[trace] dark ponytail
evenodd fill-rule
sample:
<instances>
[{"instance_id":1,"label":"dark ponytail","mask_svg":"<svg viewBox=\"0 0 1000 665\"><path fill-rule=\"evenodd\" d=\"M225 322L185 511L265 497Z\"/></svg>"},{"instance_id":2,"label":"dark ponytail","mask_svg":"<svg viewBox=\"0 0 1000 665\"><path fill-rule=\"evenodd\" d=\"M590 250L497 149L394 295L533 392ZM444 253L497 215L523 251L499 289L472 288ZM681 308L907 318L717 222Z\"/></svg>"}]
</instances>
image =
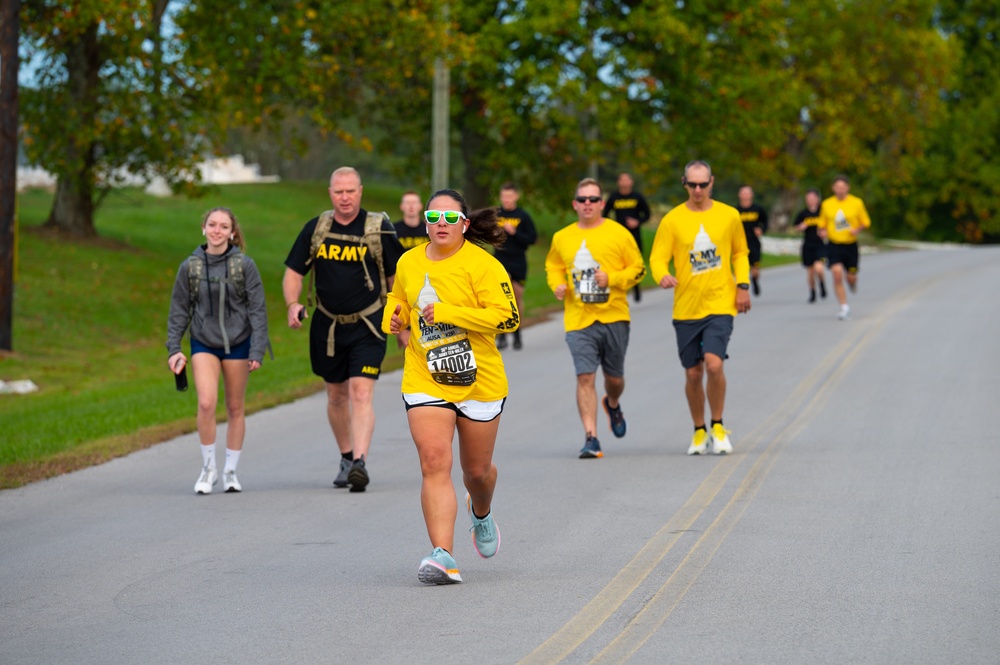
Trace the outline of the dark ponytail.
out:
<instances>
[{"instance_id":1,"label":"dark ponytail","mask_svg":"<svg viewBox=\"0 0 1000 665\"><path fill-rule=\"evenodd\" d=\"M469 207L463 196L454 189L440 189L428 198L428 207L432 200L439 196L445 196L453 199L460 205L461 211L469 220L469 226L465 234L465 238L479 244L491 245L498 248L507 240L507 235L498 223L498 208L494 207L486 208L470 212Z\"/></svg>"}]
</instances>

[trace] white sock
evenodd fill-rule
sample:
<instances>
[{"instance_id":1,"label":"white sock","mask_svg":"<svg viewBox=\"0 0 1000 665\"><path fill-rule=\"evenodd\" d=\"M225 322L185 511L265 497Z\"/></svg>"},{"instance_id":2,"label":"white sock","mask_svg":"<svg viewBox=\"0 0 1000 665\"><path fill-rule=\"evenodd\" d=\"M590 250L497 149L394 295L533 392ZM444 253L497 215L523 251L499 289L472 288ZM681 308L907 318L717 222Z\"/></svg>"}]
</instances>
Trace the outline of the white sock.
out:
<instances>
[{"instance_id":1,"label":"white sock","mask_svg":"<svg viewBox=\"0 0 1000 665\"><path fill-rule=\"evenodd\" d=\"M224 471L235 471L239 461L241 450L232 450L227 448L226 451Z\"/></svg>"},{"instance_id":2,"label":"white sock","mask_svg":"<svg viewBox=\"0 0 1000 665\"><path fill-rule=\"evenodd\" d=\"M206 466L210 469L216 469L215 448L215 442L207 445L203 444L201 446L201 450L203 458L203 466Z\"/></svg>"}]
</instances>

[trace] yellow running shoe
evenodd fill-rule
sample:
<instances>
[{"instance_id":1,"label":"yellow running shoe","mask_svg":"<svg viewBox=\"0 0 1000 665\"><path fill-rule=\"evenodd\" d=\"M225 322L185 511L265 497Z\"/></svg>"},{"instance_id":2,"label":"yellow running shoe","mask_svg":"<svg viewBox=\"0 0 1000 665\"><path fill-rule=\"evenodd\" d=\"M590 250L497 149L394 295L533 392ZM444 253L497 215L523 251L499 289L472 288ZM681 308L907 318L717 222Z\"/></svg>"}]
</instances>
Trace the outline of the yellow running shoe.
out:
<instances>
[{"instance_id":1,"label":"yellow running shoe","mask_svg":"<svg viewBox=\"0 0 1000 665\"><path fill-rule=\"evenodd\" d=\"M692 441L687 453L689 455L694 455L703 454L707 451L708 433L705 428L700 428L695 430Z\"/></svg>"},{"instance_id":2,"label":"yellow running shoe","mask_svg":"<svg viewBox=\"0 0 1000 665\"><path fill-rule=\"evenodd\" d=\"M717 423L712 426L712 438L713 442L712 451L715 454L728 454L732 452L732 446L728 436L728 432L721 424Z\"/></svg>"}]
</instances>

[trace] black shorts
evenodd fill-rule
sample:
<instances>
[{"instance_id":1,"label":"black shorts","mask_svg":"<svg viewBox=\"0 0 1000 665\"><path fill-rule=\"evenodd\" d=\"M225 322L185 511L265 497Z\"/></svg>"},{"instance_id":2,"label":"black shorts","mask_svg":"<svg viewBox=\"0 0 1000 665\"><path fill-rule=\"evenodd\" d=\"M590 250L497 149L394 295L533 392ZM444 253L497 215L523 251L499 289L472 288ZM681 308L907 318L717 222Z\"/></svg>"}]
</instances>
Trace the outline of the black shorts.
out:
<instances>
[{"instance_id":1,"label":"black shorts","mask_svg":"<svg viewBox=\"0 0 1000 665\"><path fill-rule=\"evenodd\" d=\"M751 267L758 267L761 260L761 245L759 240L755 237L753 242L748 239L749 258L749 263Z\"/></svg>"},{"instance_id":2,"label":"black shorts","mask_svg":"<svg viewBox=\"0 0 1000 665\"><path fill-rule=\"evenodd\" d=\"M679 356L682 366L686 369L693 368L703 361L705 353L711 353L725 360L728 356L727 352L728 344L733 329L734 317L730 315L711 315L702 319L694 320L673 320L675 330Z\"/></svg>"},{"instance_id":3,"label":"black shorts","mask_svg":"<svg viewBox=\"0 0 1000 665\"><path fill-rule=\"evenodd\" d=\"M509 275L512 281L523 284L526 280L528 265L526 255L522 254L497 254L496 257Z\"/></svg>"},{"instance_id":4,"label":"black shorts","mask_svg":"<svg viewBox=\"0 0 1000 665\"><path fill-rule=\"evenodd\" d=\"M810 267L818 261L823 261L827 256L827 252L826 245L821 243L803 244L801 254L803 267Z\"/></svg>"},{"instance_id":5,"label":"black shorts","mask_svg":"<svg viewBox=\"0 0 1000 665\"><path fill-rule=\"evenodd\" d=\"M367 325L361 321L351 324L336 324L334 357L327 356L327 341L331 320L318 310L313 310L310 331L310 355L313 373L322 378L327 383L341 383L353 377L379 378L381 365L386 353L386 339L378 339ZM383 309L381 309L367 318L375 325L377 331L380 327Z\"/></svg>"},{"instance_id":6,"label":"black shorts","mask_svg":"<svg viewBox=\"0 0 1000 665\"><path fill-rule=\"evenodd\" d=\"M845 269L850 273L856 273L859 268L859 249L857 243L843 244L829 243L828 248L829 264L832 266L838 264L842 264Z\"/></svg>"}]
</instances>

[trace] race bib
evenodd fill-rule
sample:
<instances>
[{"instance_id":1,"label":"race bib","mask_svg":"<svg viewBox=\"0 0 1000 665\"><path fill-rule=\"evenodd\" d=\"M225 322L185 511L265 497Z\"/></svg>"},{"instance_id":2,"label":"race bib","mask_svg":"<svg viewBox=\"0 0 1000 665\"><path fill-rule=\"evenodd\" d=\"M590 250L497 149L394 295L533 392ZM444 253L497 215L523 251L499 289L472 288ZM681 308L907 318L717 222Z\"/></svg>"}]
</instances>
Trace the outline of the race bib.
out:
<instances>
[{"instance_id":1,"label":"race bib","mask_svg":"<svg viewBox=\"0 0 1000 665\"><path fill-rule=\"evenodd\" d=\"M573 279L576 292L581 302L586 303L603 303L608 302L610 293L609 288L601 288L596 279L597 268L590 268L578 271L574 271Z\"/></svg>"},{"instance_id":2,"label":"race bib","mask_svg":"<svg viewBox=\"0 0 1000 665\"><path fill-rule=\"evenodd\" d=\"M838 210L835 216L835 229L838 231L844 231L849 230L852 228L845 215L842 210Z\"/></svg>"},{"instance_id":3,"label":"race bib","mask_svg":"<svg viewBox=\"0 0 1000 665\"><path fill-rule=\"evenodd\" d=\"M468 339L461 339L456 341L443 344L427 350L426 359L428 368L434 381L442 385L457 386L469 386L475 383L477 371L476 361L471 344Z\"/></svg>"}]
</instances>

